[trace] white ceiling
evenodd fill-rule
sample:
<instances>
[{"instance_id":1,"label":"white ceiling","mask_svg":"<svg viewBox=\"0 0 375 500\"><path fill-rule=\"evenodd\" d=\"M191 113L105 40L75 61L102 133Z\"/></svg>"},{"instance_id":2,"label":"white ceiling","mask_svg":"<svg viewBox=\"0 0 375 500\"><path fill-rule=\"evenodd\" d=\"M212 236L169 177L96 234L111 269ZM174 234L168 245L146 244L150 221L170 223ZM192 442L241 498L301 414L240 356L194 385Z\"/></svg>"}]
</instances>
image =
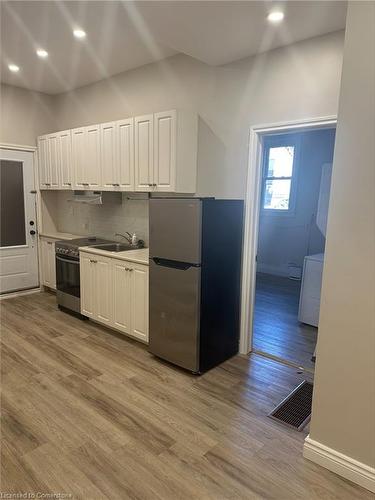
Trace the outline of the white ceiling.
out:
<instances>
[{"instance_id":1,"label":"white ceiling","mask_svg":"<svg viewBox=\"0 0 375 500\"><path fill-rule=\"evenodd\" d=\"M220 65L301 40L339 30L345 27L346 1L291 1L287 2L249 1L154 1L147 2L113 1L52 1L1 1L1 81L11 84L51 94L59 93L103 79L107 77L181 52L212 65ZM285 13L285 20L277 26L270 25L266 19L267 12L274 7L282 8ZM73 37L71 30L78 27L88 32L86 40L78 40ZM34 52L39 46L50 52L47 60L40 60ZM22 69L16 74L12 74L7 67L9 63L16 63Z\"/></svg>"}]
</instances>

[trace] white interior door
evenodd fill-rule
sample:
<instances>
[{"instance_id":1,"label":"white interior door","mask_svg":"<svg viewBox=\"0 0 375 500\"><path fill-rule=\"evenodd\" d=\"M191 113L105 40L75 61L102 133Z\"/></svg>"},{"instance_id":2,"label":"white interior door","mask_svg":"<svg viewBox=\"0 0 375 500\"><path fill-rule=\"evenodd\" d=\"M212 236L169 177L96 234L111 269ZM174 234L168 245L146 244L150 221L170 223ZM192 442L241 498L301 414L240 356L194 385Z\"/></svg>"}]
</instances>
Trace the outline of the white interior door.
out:
<instances>
[{"instance_id":1,"label":"white interior door","mask_svg":"<svg viewBox=\"0 0 375 500\"><path fill-rule=\"evenodd\" d=\"M0 293L4 293L31 288L39 286L38 267L36 216L34 177L33 152L7 150L0 148L0 167L0 192L1 215L0 246Z\"/></svg>"}]
</instances>

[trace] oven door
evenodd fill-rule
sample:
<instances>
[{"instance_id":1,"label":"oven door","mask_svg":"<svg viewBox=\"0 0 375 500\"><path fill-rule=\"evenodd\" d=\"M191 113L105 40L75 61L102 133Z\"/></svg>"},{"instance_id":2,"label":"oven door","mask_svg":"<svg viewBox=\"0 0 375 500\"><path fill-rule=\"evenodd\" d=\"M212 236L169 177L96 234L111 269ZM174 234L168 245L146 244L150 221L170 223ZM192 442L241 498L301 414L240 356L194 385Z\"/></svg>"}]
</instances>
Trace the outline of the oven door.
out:
<instances>
[{"instance_id":1,"label":"oven door","mask_svg":"<svg viewBox=\"0 0 375 500\"><path fill-rule=\"evenodd\" d=\"M68 257L56 255L56 287L59 292L79 298L80 298L80 264L78 259Z\"/></svg>"}]
</instances>

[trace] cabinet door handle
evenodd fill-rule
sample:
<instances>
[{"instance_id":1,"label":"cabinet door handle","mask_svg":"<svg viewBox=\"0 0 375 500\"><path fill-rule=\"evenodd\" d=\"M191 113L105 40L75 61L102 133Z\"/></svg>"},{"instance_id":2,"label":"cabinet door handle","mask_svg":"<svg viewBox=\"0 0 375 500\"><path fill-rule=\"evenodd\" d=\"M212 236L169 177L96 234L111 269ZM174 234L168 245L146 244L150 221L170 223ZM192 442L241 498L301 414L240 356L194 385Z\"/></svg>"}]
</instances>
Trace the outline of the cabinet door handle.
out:
<instances>
[{"instance_id":1,"label":"cabinet door handle","mask_svg":"<svg viewBox=\"0 0 375 500\"><path fill-rule=\"evenodd\" d=\"M153 183L152 186L155 187L158 185L155 183Z\"/></svg>"},{"instance_id":2,"label":"cabinet door handle","mask_svg":"<svg viewBox=\"0 0 375 500\"><path fill-rule=\"evenodd\" d=\"M97 263L97 260L94 260L90 259L90 262L93 263Z\"/></svg>"},{"instance_id":3,"label":"cabinet door handle","mask_svg":"<svg viewBox=\"0 0 375 500\"><path fill-rule=\"evenodd\" d=\"M52 242L48 241L47 242L48 245L52 245Z\"/></svg>"},{"instance_id":4,"label":"cabinet door handle","mask_svg":"<svg viewBox=\"0 0 375 500\"><path fill-rule=\"evenodd\" d=\"M90 184L88 183L82 183L82 185L87 186Z\"/></svg>"},{"instance_id":5,"label":"cabinet door handle","mask_svg":"<svg viewBox=\"0 0 375 500\"><path fill-rule=\"evenodd\" d=\"M119 186L121 184L118 183L114 183L111 185L115 186Z\"/></svg>"},{"instance_id":6,"label":"cabinet door handle","mask_svg":"<svg viewBox=\"0 0 375 500\"><path fill-rule=\"evenodd\" d=\"M148 186L151 187L154 185L151 183L149 183Z\"/></svg>"},{"instance_id":7,"label":"cabinet door handle","mask_svg":"<svg viewBox=\"0 0 375 500\"><path fill-rule=\"evenodd\" d=\"M128 269L130 273L131 272L134 270L131 268Z\"/></svg>"}]
</instances>

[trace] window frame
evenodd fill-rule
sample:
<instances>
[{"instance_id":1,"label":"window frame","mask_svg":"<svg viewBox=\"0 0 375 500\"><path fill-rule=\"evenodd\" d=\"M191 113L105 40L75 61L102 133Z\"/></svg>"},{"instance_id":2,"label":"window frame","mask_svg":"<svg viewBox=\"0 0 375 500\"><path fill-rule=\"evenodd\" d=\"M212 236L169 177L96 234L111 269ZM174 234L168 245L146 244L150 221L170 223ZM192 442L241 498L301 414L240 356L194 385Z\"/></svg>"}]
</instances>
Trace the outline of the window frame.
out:
<instances>
[{"instance_id":1,"label":"window frame","mask_svg":"<svg viewBox=\"0 0 375 500\"><path fill-rule=\"evenodd\" d=\"M280 136L268 136L263 137L263 146L262 175L261 198L261 215L278 216L285 217L295 215L296 205L297 179L300 150L300 137L290 134L284 134ZM270 148L283 147L284 146L294 146L294 152L291 176L281 177L268 177L269 155ZM277 180L290 179L291 182L289 200L289 205L288 209L265 208L264 205L265 200L266 184L267 180Z\"/></svg>"}]
</instances>

